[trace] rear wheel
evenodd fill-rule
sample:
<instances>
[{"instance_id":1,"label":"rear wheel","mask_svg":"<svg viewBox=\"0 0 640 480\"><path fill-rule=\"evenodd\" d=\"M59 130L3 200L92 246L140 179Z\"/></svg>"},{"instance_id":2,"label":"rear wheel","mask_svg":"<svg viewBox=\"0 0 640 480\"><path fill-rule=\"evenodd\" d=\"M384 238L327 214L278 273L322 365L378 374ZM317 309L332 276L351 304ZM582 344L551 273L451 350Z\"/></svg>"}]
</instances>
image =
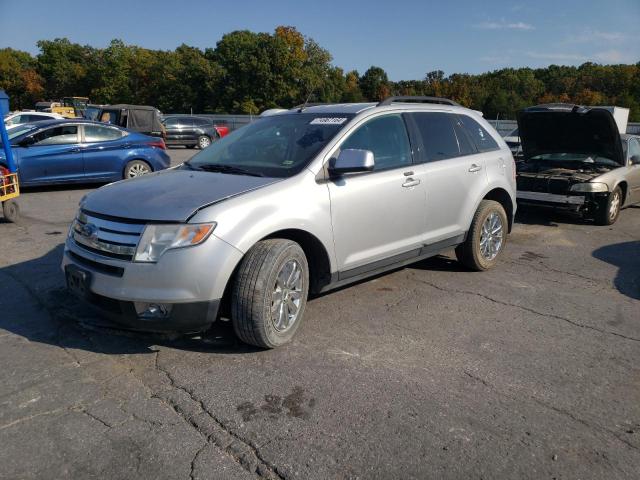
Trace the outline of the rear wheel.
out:
<instances>
[{"instance_id":1,"label":"rear wheel","mask_svg":"<svg viewBox=\"0 0 640 480\"><path fill-rule=\"evenodd\" d=\"M290 341L301 324L307 299L309 283L308 263L304 252L297 243L284 239L269 239L257 243L243 258L235 278L232 293L232 319L236 335L246 343L265 348L275 348Z\"/></svg>"},{"instance_id":2,"label":"rear wheel","mask_svg":"<svg viewBox=\"0 0 640 480\"><path fill-rule=\"evenodd\" d=\"M19 215L19 207L17 203L13 200L8 200L2 203L2 208L5 220L9 222L14 223L18 221Z\"/></svg>"},{"instance_id":3,"label":"rear wheel","mask_svg":"<svg viewBox=\"0 0 640 480\"><path fill-rule=\"evenodd\" d=\"M508 220L504 209L500 203L492 200L482 200L474 216L465 242L456 248L456 256L461 263L472 270L480 271L487 270L495 266L497 260L504 248L508 227Z\"/></svg>"},{"instance_id":4,"label":"rear wheel","mask_svg":"<svg viewBox=\"0 0 640 480\"><path fill-rule=\"evenodd\" d=\"M601 202L595 216L595 220L598 225L611 225L618 219L623 200L622 191L620 187L616 187L605 200Z\"/></svg>"},{"instance_id":5,"label":"rear wheel","mask_svg":"<svg viewBox=\"0 0 640 480\"><path fill-rule=\"evenodd\" d=\"M125 179L138 177L144 175L148 174L152 172L150 165L144 161L140 160L133 160L126 165L124 173L124 177Z\"/></svg>"},{"instance_id":6,"label":"rear wheel","mask_svg":"<svg viewBox=\"0 0 640 480\"><path fill-rule=\"evenodd\" d=\"M211 139L207 136L203 135L198 137L198 145L200 149L204 149L208 147L211 143Z\"/></svg>"}]
</instances>

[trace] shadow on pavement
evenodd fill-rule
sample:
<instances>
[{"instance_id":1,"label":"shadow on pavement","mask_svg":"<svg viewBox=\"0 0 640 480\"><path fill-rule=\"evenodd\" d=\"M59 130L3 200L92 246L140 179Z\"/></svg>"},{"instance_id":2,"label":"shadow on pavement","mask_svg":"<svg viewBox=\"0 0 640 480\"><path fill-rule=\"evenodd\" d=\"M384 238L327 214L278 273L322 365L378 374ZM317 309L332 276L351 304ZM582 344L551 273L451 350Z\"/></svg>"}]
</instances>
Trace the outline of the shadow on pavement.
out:
<instances>
[{"instance_id":1,"label":"shadow on pavement","mask_svg":"<svg viewBox=\"0 0 640 480\"><path fill-rule=\"evenodd\" d=\"M632 241L628 242L620 243L605 246L595 250L591 255L597 259L618 267L618 271L614 280L614 284L619 292L633 299L640 300L640 241Z\"/></svg>"},{"instance_id":2,"label":"shadow on pavement","mask_svg":"<svg viewBox=\"0 0 640 480\"><path fill-rule=\"evenodd\" d=\"M154 345L199 352L222 353L241 353L256 352L260 349L243 344L235 337L231 323L227 321L219 321L207 332L200 337L183 337L173 338L162 335L127 332L89 326L91 322L102 318L98 312L68 292L64 283L64 275L59 269L64 247L60 244L40 258L0 268L0 328L31 341L49 344L65 348L81 349L98 353L113 354L155 353Z\"/></svg>"},{"instance_id":3,"label":"shadow on pavement","mask_svg":"<svg viewBox=\"0 0 640 480\"><path fill-rule=\"evenodd\" d=\"M537 207L526 205L518 205L518 209L516 213L515 223L530 225L539 225L553 227L559 227L559 224L565 224L586 225L593 224L592 220L584 219L579 215L570 211L555 209L547 207Z\"/></svg>"}]
</instances>

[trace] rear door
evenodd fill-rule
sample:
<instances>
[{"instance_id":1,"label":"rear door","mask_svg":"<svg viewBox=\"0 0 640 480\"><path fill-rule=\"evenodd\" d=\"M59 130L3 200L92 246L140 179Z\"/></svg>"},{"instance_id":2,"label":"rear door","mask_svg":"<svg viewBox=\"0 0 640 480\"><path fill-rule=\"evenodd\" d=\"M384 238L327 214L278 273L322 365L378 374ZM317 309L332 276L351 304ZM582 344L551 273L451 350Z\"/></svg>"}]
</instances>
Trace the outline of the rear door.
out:
<instances>
[{"instance_id":1,"label":"rear door","mask_svg":"<svg viewBox=\"0 0 640 480\"><path fill-rule=\"evenodd\" d=\"M640 164L631 164L631 156L640 155L640 141L636 138L630 138L627 149L628 153L627 157L628 167L627 179L629 191L629 198L628 203L636 203L640 202Z\"/></svg>"},{"instance_id":2,"label":"rear door","mask_svg":"<svg viewBox=\"0 0 640 480\"><path fill-rule=\"evenodd\" d=\"M33 143L27 147L19 148L19 171L20 181L26 183L63 183L71 181L82 181L84 176L83 160L80 146L79 127L76 123L68 125L59 125L42 130L33 135Z\"/></svg>"},{"instance_id":3,"label":"rear door","mask_svg":"<svg viewBox=\"0 0 640 480\"><path fill-rule=\"evenodd\" d=\"M340 144L340 149L361 149L373 151L375 166L374 171L360 174L347 175L328 181L331 204L331 211L335 250L341 279L353 277L397 261L418 256L425 228L424 215L424 184L414 177L411 146L404 121L401 114L388 114L368 120L351 134Z\"/></svg>"},{"instance_id":4,"label":"rear door","mask_svg":"<svg viewBox=\"0 0 640 480\"><path fill-rule=\"evenodd\" d=\"M417 169L426 186L426 219L427 231L425 241L429 244L451 240L454 244L461 240L461 236L467 231L477 200L486 187L487 181L484 154L480 152L471 140L458 116L452 113L442 112L418 112L406 114L413 133L419 138L417 156L421 164Z\"/></svg>"},{"instance_id":5,"label":"rear door","mask_svg":"<svg viewBox=\"0 0 640 480\"><path fill-rule=\"evenodd\" d=\"M84 165L85 178L88 180L113 179L122 177L124 167L123 162L124 155L128 146L123 136L125 132L115 127L87 124L83 124L82 129L81 146Z\"/></svg>"}]
</instances>

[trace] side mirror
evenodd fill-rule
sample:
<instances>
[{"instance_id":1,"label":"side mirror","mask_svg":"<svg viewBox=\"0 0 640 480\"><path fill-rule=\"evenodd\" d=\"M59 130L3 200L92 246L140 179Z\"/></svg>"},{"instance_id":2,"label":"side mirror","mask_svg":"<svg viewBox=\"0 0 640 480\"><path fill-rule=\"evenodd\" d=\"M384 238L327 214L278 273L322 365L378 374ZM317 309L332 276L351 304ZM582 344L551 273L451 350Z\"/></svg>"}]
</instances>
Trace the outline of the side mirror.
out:
<instances>
[{"instance_id":1,"label":"side mirror","mask_svg":"<svg viewBox=\"0 0 640 480\"><path fill-rule=\"evenodd\" d=\"M630 161L631 159L631 163L635 165L640 164L640 155L636 154L636 155L631 156Z\"/></svg>"},{"instance_id":2,"label":"side mirror","mask_svg":"<svg viewBox=\"0 0 640 480\"><path fill-rule=\"evenodd\" d=\"M373 152L368 150L352 149L346 149L341 151L338 157L330 159L329 168L329 172L331 176L339 176L351 173L358 173L372 171L375 165Z\"/></svg>"}]
</instances>

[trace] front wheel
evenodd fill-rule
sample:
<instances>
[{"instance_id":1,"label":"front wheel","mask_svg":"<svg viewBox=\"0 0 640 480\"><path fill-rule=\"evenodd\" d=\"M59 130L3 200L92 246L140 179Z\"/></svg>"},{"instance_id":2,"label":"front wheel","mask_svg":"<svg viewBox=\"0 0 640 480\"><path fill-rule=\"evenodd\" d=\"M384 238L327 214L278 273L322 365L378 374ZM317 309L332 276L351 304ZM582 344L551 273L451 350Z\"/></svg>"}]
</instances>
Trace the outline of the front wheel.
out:
<instances>
[{"instance_id":1,"label":"front wheel","mask_svg":"<svg viewBox=\"0 0 640 480\"><path fill-rule=\"evenodd\" d=\"M465 242L458 246L455 251L459 261L471 270L483 271L494 267L505 246L508 227L508 221L506 213L501 204L492 200L482 200L472 220Z\"/></svg>"},{"instance_id":2,"label":"front wheel","mask_svg":"<svg viewBox=\"0 0 640 480\"><path fill-rule=\"evenodd\" d=\"M623 201L622 190L617 186L606 199L607 200L601 202L597 211L596 210L595 222L599 225L612 225L618 218Z\"/></svg>"},{"instance_id":3,"label":"front wheel","mask_svg":"<svg viewBox=\"0 0 640 480\"><path fill-rule=\"evenodd\" d=\"M208 136L204 135L198 137L198 145L200 149L204 149L211 145L211 140Z\"/></svg>"},{"instance_id":4,"label":"front wheel","mask_svg":"<svg viewBox=\"0 0 640 480\"><path fill-rule=\"evenodd\" d=\"M235 276L232 293L232 320L236 334L243 342L263 348L275 348L290 341L301 324L306 304L309 285L309 271L306 257L301 247L294 241L283 239L269 239L258 242L244 257Z\"/></svg>"},{"instance_id":5,"label":"front wheel","mask_svg":"<svg viewBox=\"0 0 640 480\"><path fill-rule=\"evenodd\" d=\"M151 166L145 162L141 160L133 160L126 165L124 173L124 178L126 179L133 178L148 174L152 172Z\"/></svg>"}]
</instances>

